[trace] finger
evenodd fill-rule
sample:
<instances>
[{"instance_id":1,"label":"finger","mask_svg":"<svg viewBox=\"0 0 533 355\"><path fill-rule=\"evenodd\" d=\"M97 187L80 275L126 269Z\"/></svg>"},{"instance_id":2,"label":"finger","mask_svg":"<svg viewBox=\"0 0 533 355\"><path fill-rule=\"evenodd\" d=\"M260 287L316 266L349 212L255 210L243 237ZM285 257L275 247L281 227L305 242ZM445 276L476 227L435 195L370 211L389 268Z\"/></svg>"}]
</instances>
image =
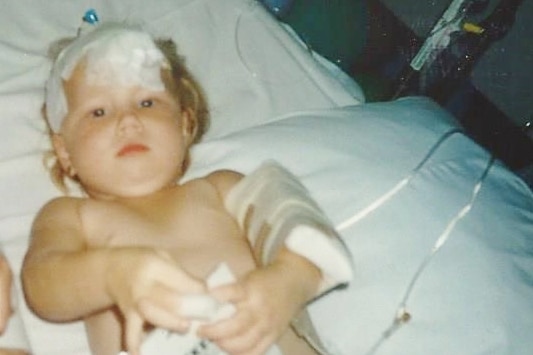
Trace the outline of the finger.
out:
<instances>
[{"instance_id":1,"label":"finger","mask_svg":"<svg viewBox=\"0 0 533 355\"><path fill-rule=\"evenodd\" d=\"M161 311L168 313L168 316L177 318L182 316L182 304L183 293L176 291L173 287L161 282L156 282L145 292L143 297L138 299L138 307L150 307L148 310L152 309L151 307L157 307ZM151 322L150 320L145 318L147 321Z\"/></svg>"},{"instance_id":2,"label":"finger","mask_svg":"<svg viewBox=\"0 0 533 355\"><path fill-rule=\"evenodd\" d=\"M147 294L139 304L146 308L146 315L145 319L150 323L157 322L157 320L148 318L152 313L161 322L171 322L177 319L190 319L207 320L212 318L220 307L220 303L214 299L211 295L200 293L189 293L185 294L178 292L171 287L159 283L152 286Z\"/></svg>"},{"instance_id":3,"label":"finger","mask_svg":"<svg viewBox=\"0 0 533 355\"><path fill-rule=\"evenodd\" d=\"M190 326L190 322L188 320L178 316L173 312L169 312L168 308L163 308L158 305L153 303L148 300L141 300L138 304L139 311L143 319L147 322L157 327L166 329L180 333L186 333Z\"/></svg>"},{"instance_id":4,"label":"finger","mask_svg":"<svg viewBox=\"0 0 533 355\"><path fill-rule=\"evenodd\" d=\"M240 283L234 283L226 285L217 287L210 290L209 289L209 293L218 301L222 303L229 303L236 304L246 299L246 290L244 286Z\"/></svg>"},{"instance_id":5,"label":"finger","mask_svg":"<svg viewBox=\"0 0 533 355\"><path fill-rule=\"evenodd\" d=\"M237 348L234 349L230 348L224 348L218 345L217 345L220 349L226 353L231 354L229 353L236 355L262 355L267 354L267 352L274 344L269 342L266 342L259 344L256 346ZM277 353L279 352L275 352L273 353Z\"/></svg>"},{"instance_id":6,"label":"finger","mask_svg":"<svg viewBox=\"0 0 533 355\"><path fill-rule=\"evenodd\" d=\"M174 290L174 291L182 293L205 293L207 289L204 281L193 277L184 271L174 262L167 262L159 269L158 269L154 279L162 284L166 285Z\"/></svg>"},{"instance_id":7,"label":"finger","mask_svg":"<svg viewBox=\"0 0 533 355\"><path fill-rule=\"evenodd\" d=\"M248 312L238 311L233 317L210 324L206 324L199 327L198 332L199 336L202 337L213 340L217 340L226 338L230 338L238 336L249 330L251 325L253 324L253 318Z\"/></svg>"},{"instance_id":8,"label":"finger","mask_svg":"<svg viewBox=\"0 0 533 355\"><path fill-rule=\"evenodd\" d=\"M239 334L238 336L220 339L215 341L218 346L227 353L236 354L244 354L248 355L255 354L263 354L263 352L271 343L270 339L266 339L266 333L260 331L254 328L255 329Z\"/></svg>"},{"instance_id":9,"label":"finger","mask_svg":"<svg viewBox=\"0 0 533 355\"><path fill-rule=\"evenodd\" d=\"M140 315L132 311L125 319L126 323L125 328L125 341L127 350L129 355L140 355L139 351L140 347L141 340L143 333L143 328L144 322Z\"/></svg>"},{"instance_id":10,"label":"finger","mask_svg":"<svg viewBox=\"0 0 533 355\"><path fill-rule=\"evenodd\" d=\"M259 355L267 353L267 352L276 342L277 341L265 338L261 341L252 349L247 350L246 354L253 355Z\"/></svg>"}]
</instances>

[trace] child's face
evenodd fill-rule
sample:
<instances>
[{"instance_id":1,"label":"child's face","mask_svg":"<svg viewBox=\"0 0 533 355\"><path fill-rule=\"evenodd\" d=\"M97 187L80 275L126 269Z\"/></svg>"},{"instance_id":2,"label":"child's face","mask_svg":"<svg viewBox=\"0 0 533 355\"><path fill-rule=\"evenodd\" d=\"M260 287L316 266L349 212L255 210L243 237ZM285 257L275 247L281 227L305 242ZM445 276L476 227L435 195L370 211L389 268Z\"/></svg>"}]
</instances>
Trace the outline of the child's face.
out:
<instances>
[{"instance_id":1,"label":"child's face","mask_svg":"<svg viewBox=\"0 0 533 355\"><path fill-rule=\"evenodd\" d=\"M167 90L155 91L138 86L98 85L87 83L84 65L82 61L64 85L68 108L68 114L59 133L54 136L53 140L55 151L64 170L77 176L86 192L93 197L106 199L140 196L148 194L174 184L181 174L187 151L194 137L192 118L189 112L183 112L176 97Z\"/></svg>"}]
</instances>

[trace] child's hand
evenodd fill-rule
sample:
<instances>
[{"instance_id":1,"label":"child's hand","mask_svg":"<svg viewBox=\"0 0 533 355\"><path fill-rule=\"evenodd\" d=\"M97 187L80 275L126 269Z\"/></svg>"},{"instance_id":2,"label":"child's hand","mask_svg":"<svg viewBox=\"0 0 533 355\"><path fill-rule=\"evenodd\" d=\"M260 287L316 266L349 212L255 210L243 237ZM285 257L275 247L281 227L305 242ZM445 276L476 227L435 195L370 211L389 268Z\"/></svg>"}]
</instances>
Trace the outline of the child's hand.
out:
<instances>
[{"instance_id":1,"label":"child's hand","mask_svg":"<svg viewBox=\"0 0 533 355\"><path fill-rule=\"evenodd\" d=\"M243 354L249 355L264 354L288 328L292 319L315 294L321 276L319 271L311 264L292 253L290 262L278 259L275 263L261 269L254 270L236 283L217 288L212 291L213 296L221 302L229 302L235 305L236 309L235 315L228 319L200 327L198 335L214 342L223 350L234 355Z\"/></svg>"},{"instance_id":2,"label":"child's hand","mask_svg":"<svg viewBox=\"0 0 533 355\"><path fill-rule=\"evenodd\" d=\"M8 321L12 313L11 302L11 294L12 274L11 269L7 261L4 256L0 253L0 334L3 334L7 326Z\"/></svg>"},{"instance_id":3,"label":"child's hand","mask_svg":"<svg viewBox=\"0 0 533 355\"><path fill-rule=\"evenodd\" d=\"M190 324L186 310L180 306L184 296L189 296L193 294L204 294L206 289L204 283L195 279L182 270L176 262L165 252L147 248L117 248L111 253L117 253L112 258L108 269L107 284L108 292L122 313L125 323L125 343L130 355L138 354L144 328L146 324L179 332L185 332Z\"/></svg>"}]
</instances>

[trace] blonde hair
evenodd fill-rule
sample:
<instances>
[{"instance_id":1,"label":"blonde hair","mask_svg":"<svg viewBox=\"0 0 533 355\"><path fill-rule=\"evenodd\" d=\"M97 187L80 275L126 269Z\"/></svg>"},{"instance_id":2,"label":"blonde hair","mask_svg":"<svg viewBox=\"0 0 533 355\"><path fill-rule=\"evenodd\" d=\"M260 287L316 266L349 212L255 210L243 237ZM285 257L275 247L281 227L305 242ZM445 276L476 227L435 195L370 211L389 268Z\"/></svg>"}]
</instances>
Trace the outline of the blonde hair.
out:
<instances>
[{"instance_id":1,"label":"blonde hair","mask_svg":"<svg viewBox=\"0 0 533 355\"><path fill-rule=\"evenodd\" d=\"M154 42L164 55L170 65L171 83L165 83L167 87L176 98L180 104L182 111L187 111L191 116L191 130L195 135L192 143L197 143L202 137L209 127L209 114L208 105L205 94L199 83L189 71L186 66L184 58L178 54L176 44L170 39L155 39ZM62 168L53 149L45 153L44 159L45 165L49 172L51 180L63 193L68 194L69 190L67 183L68 179L78 184L81 183L76 176L72 176ZM56 60L60 52L76 39L74 37L57 41L50 47L49 56L54 60ZM46 111L43 105L42 114L47 124L48 134L51 140L55 133L51 128L46 117ZM188 152L181 170L185 171L189 167L190 160Z\"/></svg>"}]
</instances>

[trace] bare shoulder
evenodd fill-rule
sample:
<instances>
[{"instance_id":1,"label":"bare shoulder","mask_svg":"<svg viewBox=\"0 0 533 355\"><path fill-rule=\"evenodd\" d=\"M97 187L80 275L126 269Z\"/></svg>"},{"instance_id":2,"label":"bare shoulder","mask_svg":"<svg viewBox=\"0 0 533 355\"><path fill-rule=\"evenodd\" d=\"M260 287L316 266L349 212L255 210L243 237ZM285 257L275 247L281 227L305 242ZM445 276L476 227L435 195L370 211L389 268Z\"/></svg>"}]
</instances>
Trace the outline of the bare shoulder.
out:
<instances>
[{"instance_id":1,"label":"bare shoulder","mask_svg":"<svg viewBox=\"0 0 533 355\"><path fill-rule=\"evenodd\" d=\"M35 223L41 222L52 223L56 221L57 219L61 220L68 217L73 214L77 214L82 199L77 198L67 197L59 197L53 199L48 202L42 207L38 213L36 218Z\"/></svg>"},{"instance_id":2,"label":"bare shoulder","mask_svg":"<svg viewBox=\"0 0 533 355\"><path fill-rule=\"evenodd\" d=\"M42 241L37 244L52 242L51 241L57 238L67 235L74 237L80 235L82 230L79 212L83 199L70 197L59 197L50 201L43 206L35 218L32 228L32 242L36 243L36 239ZM76 238L67 238L71 240Z\"/></svg>"},{"instance_id":3,"label":"bare shoulder","mask_svg":"<svg viewBox=\"0 0 533 355\"><path fill-rule=\"evenodd\" d=\"M214 172L213 172L206 176L205 179L207 181L213 186L222 197L225 197L228 192L242 179L243 175L235 171L229 170L219 170Z\"/></svg>"}]
</instances>

